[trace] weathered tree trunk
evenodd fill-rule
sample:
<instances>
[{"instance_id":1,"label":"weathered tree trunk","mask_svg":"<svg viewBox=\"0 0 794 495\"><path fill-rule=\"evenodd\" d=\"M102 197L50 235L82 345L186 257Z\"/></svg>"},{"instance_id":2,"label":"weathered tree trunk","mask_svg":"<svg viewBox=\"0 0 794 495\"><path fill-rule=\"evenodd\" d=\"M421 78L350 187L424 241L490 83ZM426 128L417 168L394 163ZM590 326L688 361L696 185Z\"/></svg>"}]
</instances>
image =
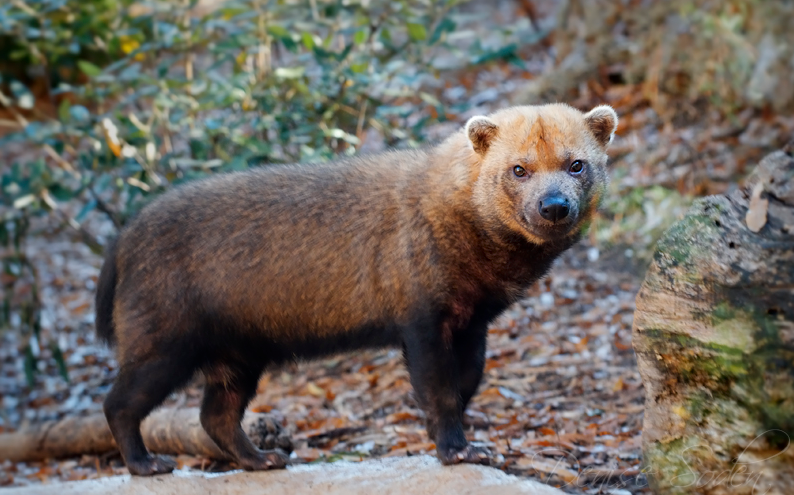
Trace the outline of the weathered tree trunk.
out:
<instances>
[{"instance_id":1,"label":"weathered tree trunk","mask_svg":"<svg viewBox=\"0 0 794 495\"><path fill-rule=\"evenodd\" d=\"M61 420L42 423L17 432L0 435L0 459L16 462L104 453L117 449L105 418L101 413L84 417L68 417ZM145 444L152 452L164 454L178 454L199 455L219 459L229 459L209 437L200 425L199 410L195 408L181 409L162 409L154 412L144 421L141 430ZM291 439L279 423L267 414L247 413L243 421L243 428L256 445L264 449L280 448L289 452L293 449Z\"/></svg>"},{"instance_id":2,"label":"weathered tree trunk","mask_svg":"<svg viewBox=\"0 0 794 495\"><path fill-rule=\"evenodd\" d=\"M794 430L794 179L794 159L791 149L767 155L749 178L747 187L728 196L712 196L697 201L685 217L662 236L638 297L632 338L646 392L646 406L643 435L644 461L652 487L657 494L699 493L716 494L789 494L794 486L794 447L789 446Z\"/></svg>"}]
</instances>

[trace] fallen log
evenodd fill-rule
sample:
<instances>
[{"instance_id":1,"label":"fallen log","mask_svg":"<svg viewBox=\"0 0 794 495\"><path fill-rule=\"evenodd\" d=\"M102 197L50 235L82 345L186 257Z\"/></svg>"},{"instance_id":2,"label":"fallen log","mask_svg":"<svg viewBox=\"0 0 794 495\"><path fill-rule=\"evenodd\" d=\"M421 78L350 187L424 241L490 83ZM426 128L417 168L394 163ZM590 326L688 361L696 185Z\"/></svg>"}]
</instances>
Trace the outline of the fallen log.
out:
<instances>
[{"instance_id":1,"label":"fallen log","mask_svg":"<svg viewBox=\"0 0 794 495\"><path fill-rule=\"evenodd\" d=\"M643 439L644 466L656 494L700 493L717 494L789 494L794 483L794 448L790 446L794 428L794 179L794 155L790 147L765 157L748 179L746 186L726 196L713 196L697 200L686 216L667 231L657 246L654 258L638 296L633 329L633 343L646 393Z\"/></svg>"},{"instance_id":2,"label":"fallen log","mask_svg":"<svg viewBox=\"0 0 794 495\"><path fill-rule=\"evenodd\" d=\"M0 434L0 460L18 462L79 456L85 454L103 454L117 449L104 415L95 414L82 417L68 417L60 420L40 423L12 433ZM175 455L182 454L201 456L224 460L231 460L209 437L200 425L198 408L161 409L154 412L142 423L141 432L146 446L154 453ZM271 415L250 412L245 415L242 424L244 429L254 443L262 449L280 448L288 452L292 452L292 442L288 434Z\"/></svg>"}]
</instances>

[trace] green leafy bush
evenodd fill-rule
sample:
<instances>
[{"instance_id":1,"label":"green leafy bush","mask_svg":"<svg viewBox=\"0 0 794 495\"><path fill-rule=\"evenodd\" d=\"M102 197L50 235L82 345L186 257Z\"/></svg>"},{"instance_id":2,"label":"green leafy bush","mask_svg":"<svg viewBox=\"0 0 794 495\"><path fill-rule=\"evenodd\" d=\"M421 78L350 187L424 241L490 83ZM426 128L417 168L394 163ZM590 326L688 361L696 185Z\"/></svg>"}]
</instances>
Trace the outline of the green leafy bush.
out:
<instances>
[{"instance_id":1,"label":"green leafy bush","mask_svg":"<svg viewBox=\"0 0 794 495\"><path fill-rule=\"evenodd\" d=\"M12 325L37 335L39 327L35 275L21 248L31 216L50 215L79 232L86 244L100 253L103 238L87 228L86 220L100 214L119 228L144 204L173 184L214 173L268 163L317 161L356 152L371 134L381 136L389 146L416 146L427 122L445 119L444 109L433 96L419 92L421 78L432 77L431 60L455 26L448 13L458 0L351 1L333 0L282 1L230 0L203 14L196 4L114 2L110 0L15 0L0 8L0 41L6 48L0 65L14 61L45 69L51 90L45 97L56 103L57 116L39 112L34 96L15 71L2 71L0 105L8 110L20 129L0 139L0 147L37 149L36 159L0 166L2 194L0 240L3 245L5 304L0 325ZM33 291L19 291L20 284L32 283ZM12 305L22 321L11 322Z\"/></svg>"},{"instance_id":2,"label":"green leafy bush","mask_svg":"<svg viewBox=\"0 0 794 495\"><path fill-rule=\"evenodd\" d=\"M115 32L122 22L121 11L129 4L130 0L91 0L75 1L53 0L10 0L0 5L0 73L24 80L45 76L49 85L56 85L61 81L74 83L80 80L78 67L80 63L104 64L123 54Z\"/></svg>"},{"instance_id":3,"label":"green leafy bush","mask_svg":"<svg viewBox=\"0 0 794 495\"><path fill-rule=\"evenodd\" d=\"M135 209L141 200L173 183L220 170L244 168L251 163L323 160L340 153L353 153L370 127L376 128L392 144L416 142L423 120L408 125L405 120L415 109L409 106L390 106L387 101L413 96L415 73L406 67L427 65L428 48L441 40L450 23L440 22L432 2L383 2L379 6L352 2L337 2L303 9L294 4L232 1L203 18L191 17L189 9L167 5L141 16L123 16L106 46L120 46L127 56L102 68L82 58L75 63L90 80L80 87L63 84L53 92L72 96L61 100L57 120L26 123L24 131L4 138L4 144L19 140L53 150L48 161L32 167L12 168L3 175L6 199L31 211L73 198L85 198L86 213L101 202L117 211L119 224ZM5 94L4 102L19 105L23 99Z\"/></svg>"}]
</instances>

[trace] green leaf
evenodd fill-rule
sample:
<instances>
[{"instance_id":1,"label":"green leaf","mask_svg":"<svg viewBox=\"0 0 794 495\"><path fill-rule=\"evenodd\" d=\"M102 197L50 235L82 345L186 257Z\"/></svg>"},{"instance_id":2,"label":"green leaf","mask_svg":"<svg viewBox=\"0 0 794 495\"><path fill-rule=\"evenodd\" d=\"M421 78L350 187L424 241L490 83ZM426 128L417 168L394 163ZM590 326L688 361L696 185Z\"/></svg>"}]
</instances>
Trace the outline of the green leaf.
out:
<instances>
[{"instance_id":1,"label":"green leaf","mask_svg":"<svg viewBox=\"0 0 794 495\"><path fill-rule=\"evenodd\" d=\"M425 26L421 24L415 23L408 23L407 26L409 36L411 40L416 41L424 41L427 37L427 32Z\"/></svg>"},{"instance_id":2,"label":"green leaf","mask_svg":"<svg viewBox=\"0 0 794 495\"><path fill-rule=\"evenodd\" d=\"M302 37L302 41L304 45L308 50L312 50L315 46L315 42L313 37L310 33L306 32L303 32L301 36Z\"/></svg>"},{"instance_id":3,"label":"green leaf","mask_svg":"<svg viewBox=\"0 0 794 495\"><path fill-rule=\"evenodd\" d=\"M292 38L288 30L282 26L276 25L271 25L267 27L267 32L273 36L281 40L287 39L292 40Z\"/></svg>"},{"instance_id":4,"label":"green leaf","mask_svg":"<svg viewBox=\"0 0 794 495\"><path fill-rule=\"evenodd\" d=\"M74 195L72 191L58 183L55 183L48 188L51 195L56 199L63 202L73 199Z\"/></svg>"},{"instance_id":5,"label":"green leaf","mask_svg":"<svg viewBox=\"0 0 794 495\"><path fill-rule=\"evenodd\" d=\"M304 75L305 69L304 67L283 67L275 69L275 73L276 77L286 79L295 79Z\"/></svg>"},{"instance_id":6,"label":"green leaf","mask_svg":"<svg viewBox=\"0 0 794 495\"><path fill-rule=\"evenodd\" d=\"M98 203L95 199L90 199L83 207L80 211L75 217L75 221L79 223L83 221L89 212L90 212L96 207Z\"/></svg>"},{"instance_id":7,"label":"green leaf","mask_svg":"<svg viewBox=\"0 0 794 495\"><path fill-rule=\"evenodd\" d=\"M354 45L352 43L347 45L346 46L343 51L339 53L335 53L333 56L337 61L341 61L345 59L348 55L352 49Z\"/></svg>"},{"instance_id":8,"label":"green leaf","mask_svg":"<svg viewBox=\"0 0 794 495\"><path fill-rule=\"evenodd\" d=\"M24 364L23 364L26 381L29 387L33 387L35 385L36 363L36 359L33 354L32 349L30 345L25 348L24 355Z\"/></svg>"},{"instance_id":9,"label":"green leaf","mask_svg":"<svg viewBox=\"0 0 794 495\"><path fill-rule=\"evenodd\" d=\"M354 38L354 42L357 44L361 44L366 40L367 36L367 34L365 30L360 30L355 33Z\"/></svg>"},{"instance_id":10,"label":"green leaf","mask_svg":"<svg viewBox=\"0 0 794 495\"><path fill-rule=\"evenodd\" d=\"M481 64L497 60L504 60L515 64L520 67L524 66L523 60L520 59L517 54L517 45L513 43L491 51L486 52L475 58L472 62L475 65Z\"/></svg>"},{"instance_id":11,"label":"green leaf","mask_svg":"<svg viewBox=\"0 0 794 495\"><path fill-rule=\"evenodd\" d=\"M351 66L351 70L355 73L362 73L366 71L369 66L369 62L363 62L365 63L353 64Z\"/></svg>"},{"instance_id":12,"label":"green leaf","mask_svg":"<svg viewBox=\"0 0 794 495\"><path fill-rule=\"evenodd\" d=\"M422 100L431 105L435 107L439 107L442 106L440 101L434 96L428 93L424 92L420 92L419 95Z\"/></svg>"},{"instance_id":13,"label":"green leaf","mask_svg":"<svg viewBox=\"0 0 794 495\"><path fill-rule=\"evenodd\" d=\"M454 31L456 29L456 25L454 21L447 17L445 17L438 24L434 30L429 41L430 44L434 44L438 42L443 34L445 33Z\"/></svg>"},{"instance_id":14,"label":"green leaf","mask_svg":"<svg viewBox=\"0 0 794 495\"><path fill-rule=\"evenodd\" d=\"M59 346L53 343L51 349L52 355L56 363L59 373L64 379L65 381L69 382L68 372L63 354Z\"/></svg>"},{"instance_id":15,"label":"green leaf","mask_svg":"<svg viewBox=\"0 0 794 495\"><path fill-rule=\"evenodd\" d=\"M61 102L59 106L58 111L59 118L62 123L68 121L70 117L70 111L71 103L68 98L64 98Z\"/></svg>"},{"instance_id":16,"label":"green leaf","mask_svg":"<svg viewBox=\"0 0 794 495\"><path fill-rule=\"evenodd\" d=\"M78 60L77 64L81 71L86 75L90 77L94 77L102 73L102 69L90 62L83 60Z\"/></svg>"}]
</instances>

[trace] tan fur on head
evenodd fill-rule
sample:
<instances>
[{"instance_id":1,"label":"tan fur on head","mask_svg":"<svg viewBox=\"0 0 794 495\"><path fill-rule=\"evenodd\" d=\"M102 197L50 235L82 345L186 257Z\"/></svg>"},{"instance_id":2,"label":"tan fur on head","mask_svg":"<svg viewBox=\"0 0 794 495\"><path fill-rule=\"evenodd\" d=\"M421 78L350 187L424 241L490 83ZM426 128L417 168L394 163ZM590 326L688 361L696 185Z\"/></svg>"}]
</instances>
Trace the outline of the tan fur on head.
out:
<instances>
[{"instance_id":1,"label":"tan fur on head","mask_svg":"<svg viewBox=\"0 0 794 495\"><path fill-rule=\"evenodd\" d=\"M565 104L550 104L541 106L521 106L504 109L485 117L474 117L467 122L464 132L476 154L472 156L477 175L473 188L473 196L481 215L489 220L489 224L500 224L536 243L541 244L578 234L583 226L588 224L596 210L608 182L606 147L611 140L617 126L617 115L611 107L603 105L584 113ZM570 215L560 222L550 222L538 214L540 201L554 194L569 201ZM581 174L571 173L571 166L576 160L584 162L584 170ZM528 173L523 178L513 173L517 165Z\"/></svg>"}]
</instances>

